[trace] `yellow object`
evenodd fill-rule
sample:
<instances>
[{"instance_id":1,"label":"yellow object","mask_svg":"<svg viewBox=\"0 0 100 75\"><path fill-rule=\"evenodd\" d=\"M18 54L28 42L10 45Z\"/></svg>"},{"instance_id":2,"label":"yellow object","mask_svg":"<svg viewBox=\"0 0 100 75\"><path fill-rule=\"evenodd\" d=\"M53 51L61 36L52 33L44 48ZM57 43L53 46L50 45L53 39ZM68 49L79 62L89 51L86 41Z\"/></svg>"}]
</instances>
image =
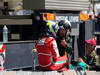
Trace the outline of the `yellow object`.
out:
<instances>
[{"instance_id":1,"label":"yellow object","mask_svg":"<svg viewBox=\"0 0 100 75\"><path fill-rule=\"evenodd\" d=\"M80 19L81 21L85 21L89 19L89 18L88 14L82 13L80 13Z\"/></svg>"}]
</instances>

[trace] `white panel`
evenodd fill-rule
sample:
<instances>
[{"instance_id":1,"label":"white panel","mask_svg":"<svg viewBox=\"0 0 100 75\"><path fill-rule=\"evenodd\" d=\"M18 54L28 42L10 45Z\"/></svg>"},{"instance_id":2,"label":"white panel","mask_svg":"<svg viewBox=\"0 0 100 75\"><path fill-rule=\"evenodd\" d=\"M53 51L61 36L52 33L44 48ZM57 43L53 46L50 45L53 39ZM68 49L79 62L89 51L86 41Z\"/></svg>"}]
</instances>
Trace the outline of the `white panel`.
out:
<instances>
[{"instance_id":1,"label":"white panel","mask_svg":"<svg viewBox=\"0 0 100 75\"><path fill-rule=\"evenodd\" d=\"M47 9L51 9L64 10L88 10L90 2L88 1L90 0L45 0L45 8Z\"/></svg>"}]
</instances>

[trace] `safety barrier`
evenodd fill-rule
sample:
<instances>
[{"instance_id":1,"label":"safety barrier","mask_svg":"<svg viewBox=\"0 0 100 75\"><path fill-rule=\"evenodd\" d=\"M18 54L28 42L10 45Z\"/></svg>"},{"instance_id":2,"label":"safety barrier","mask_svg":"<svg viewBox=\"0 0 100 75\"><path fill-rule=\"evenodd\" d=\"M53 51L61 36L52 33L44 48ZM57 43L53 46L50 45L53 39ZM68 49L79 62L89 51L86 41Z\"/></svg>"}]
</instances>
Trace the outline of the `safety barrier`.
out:
<instances>
[{"instance_id":1,"label":"safety barrier","mask_svg":"<svg viewBox=\"0 0 100 75\"><path fill-rule=\"evenodd\" d=\"M29 71L2 71L1 70L0 75L100 75L100 72L93 71L89 71L83 72L84 71L79 72L78 70L78 72L73 70L69 70L67 71L62 72L52 71L33 71L35 72Z\"/></svg>"}]
</instances>

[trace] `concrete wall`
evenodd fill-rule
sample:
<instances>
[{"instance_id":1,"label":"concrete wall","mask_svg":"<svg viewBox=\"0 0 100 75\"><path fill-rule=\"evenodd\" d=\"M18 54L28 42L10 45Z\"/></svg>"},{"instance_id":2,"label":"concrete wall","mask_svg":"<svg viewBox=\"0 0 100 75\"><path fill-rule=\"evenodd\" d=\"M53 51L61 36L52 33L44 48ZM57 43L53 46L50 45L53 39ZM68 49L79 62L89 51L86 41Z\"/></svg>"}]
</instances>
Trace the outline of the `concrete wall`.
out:
<instances>
[{"instance_id":1,"label":"concrete wall","mask_svg":"<svg viewBox=\"0 0 100 75\"><path fill-rule=\"evenodd\" d=\"M0 75L84 75L83 72L77 73L73 70L70 70L63 72L51 71L47 72L46 70L46 72L40 71L41 72L37 72L23 71L7 71L3 72L5 71L1 72L0 71ZM86 71L85 75L100 75L100 72L92 71Z\"/></svg>"}]
</instances>

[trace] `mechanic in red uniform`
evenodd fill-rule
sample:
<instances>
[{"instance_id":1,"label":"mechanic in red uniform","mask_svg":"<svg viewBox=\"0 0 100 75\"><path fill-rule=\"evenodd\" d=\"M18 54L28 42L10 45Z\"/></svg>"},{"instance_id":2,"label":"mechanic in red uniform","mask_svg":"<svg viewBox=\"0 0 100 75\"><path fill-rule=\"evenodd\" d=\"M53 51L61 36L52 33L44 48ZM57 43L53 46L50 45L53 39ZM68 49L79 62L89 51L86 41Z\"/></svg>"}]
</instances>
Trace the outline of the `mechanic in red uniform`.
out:
<instances>
[{"instance_id":1,"label":"mechanic in red uniform","mask_svg":"<svg viewBox=\"0 0 100 75\"><path fill-rule=\"evenodd\" d=\"M60 71L58 70L63 70L64 71L68 69L66 68L67 62L66 64L67 57L65 56L60 57L58 50L57 44L55 38L54 37L50 37L48 31L48 26L47 28L46 23L43 23L45 24L41 26L40 31L40 36L36 44L35 45L36 50L35 48L36 52L37 50L38 55L38 59L39 67L43 70L54 70L52 71L56 70Z\"/></svg>"}]
</instances>

